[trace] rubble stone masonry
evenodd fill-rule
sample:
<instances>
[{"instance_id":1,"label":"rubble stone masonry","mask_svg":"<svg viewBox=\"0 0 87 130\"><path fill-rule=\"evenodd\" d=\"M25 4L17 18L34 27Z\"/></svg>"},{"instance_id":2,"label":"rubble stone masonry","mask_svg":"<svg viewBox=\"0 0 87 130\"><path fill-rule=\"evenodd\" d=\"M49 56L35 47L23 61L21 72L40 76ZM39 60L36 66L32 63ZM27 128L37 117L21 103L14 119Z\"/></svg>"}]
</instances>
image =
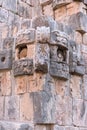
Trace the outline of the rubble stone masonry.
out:
<instances>
[{"instance_id":1,"label":"rubble stone masonry","mask_svg":"<svg viewBox=\"0 0 87 130\"><path fill-rule=\"evenodd\" d=\"M87 0L0 0L0 130L87 130Z\"/></svg>"}]
</instances>

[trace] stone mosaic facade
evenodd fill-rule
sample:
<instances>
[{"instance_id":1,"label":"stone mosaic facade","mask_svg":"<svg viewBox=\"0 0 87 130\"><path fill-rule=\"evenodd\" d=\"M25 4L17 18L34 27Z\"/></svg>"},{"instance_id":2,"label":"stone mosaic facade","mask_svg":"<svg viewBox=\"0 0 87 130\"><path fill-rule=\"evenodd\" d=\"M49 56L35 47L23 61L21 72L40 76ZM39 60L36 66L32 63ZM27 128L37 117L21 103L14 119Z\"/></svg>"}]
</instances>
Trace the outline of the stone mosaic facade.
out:
<instances>
[{"instance_id":1,"label":"stone mosaic facade","mask_svg":"<svg viewBox=\"0 0 87 130\"><path fill-rule=\"evenodd\" d=\"M87 130L87 66L87 0L0 0L0 64L0 130Z\"/></svg>"}]
</instances>

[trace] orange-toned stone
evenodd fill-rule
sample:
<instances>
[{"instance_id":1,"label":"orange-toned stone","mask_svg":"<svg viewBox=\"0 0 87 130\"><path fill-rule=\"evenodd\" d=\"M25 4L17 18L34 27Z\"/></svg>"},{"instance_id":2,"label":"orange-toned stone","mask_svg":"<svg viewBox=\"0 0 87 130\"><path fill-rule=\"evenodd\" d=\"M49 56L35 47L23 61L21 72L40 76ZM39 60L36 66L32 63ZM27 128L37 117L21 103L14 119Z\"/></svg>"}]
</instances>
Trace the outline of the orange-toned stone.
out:
<instances>
[{"instance_id":1,"label":"orange-toned stone","mask_svg":"<svg viewBox=\"0 0 87 130\"><path fill-rule=\"evenodd\" d=\"M43 14L49 16L53 17L54 13L53 15L53 9L52 4L50 4L43 7Z\"/></svg>"},{"instance_id":2,"label":"orange-toned stone","mask_svg":"<svg viewBox=\"0 0 87 130\"><path fill-rule=\"evenodd\" d=\"M82 88L81 90L82 78L80 76L72 75L70 81L70 87L71 91L70 91L72 95L72 97L76 98L74 97L78 98L81 98L82 96Z\"/></svg>"},{"instance_id":3,"label":"orange-toned stone","mask_svg":"<svg viewBox=\"0 0 87 130\"><path fill-rule=\"evenodd\" d=\"M66 8L67 7L63 6L59 8L54 11L55 19L57 21L64 19L66 16L67 15Z\"/></svg>"},{"instance_id":4,"label":"orange-toned stone","mask_svg":"<svg viewBox=\"0 0 87 130\"><path fill-rule=\"evenodd\" d=\"M33 59L34 58L35 50L35 45L33 44L31 44L27 46L27 56L29 59Z\"/></svg>"},{"instance_id":5,"label":"orange-toned stone","mask_svg":"<svg viewBox=\"0 0 87 130\"><path fill-rule=\"evenodd\" d=\"M85 11L86 6L87 5L85 5L81 2L73 2L71 3L66 6L67 12L68 17L69 16L73 14L75 14L79 12L84 12L82 13L86 14L86 9Z\"/></svg>"},{"instance_id":6,"label":"orange-toned stone","mask_svg":"<svg viewBox=\"0 0 87 130\"><path fill-rule=\"evenodd\" d=\"M28 81L28 92L36 92L42 90L43 90L43 86L45 82L45 75L41 74L42 73L38 73L33 76L29 76Z\"/></svg>"},{"instance_id":7,"label":"orange-toned stone","mask_svg":"<svg viewBox=\"0 0 87 130\"><path fill-rule=\"evenodd\" d=\"M32 121L33 119L33 102L31 94L27 93L23 95L20 97L20 120L22 121L26 120L24 121Z\"/></svg>"},{"instance_id":8,"label":"orange-toned stone","mask_svg":"<svg viewBox=\"0 0 87 130\"><path fill-rule=\"evenodd\" d=\"M11 86L12 88L11 83L11 75L9 71L7 72L3 72L0 76L0 89L1 87L0 95L10 95L11 93Z\"/></svg>"},{"instance_id":9,"label":"orange-toned stone","mask_svg":"<svg viewBox=\"0 0 87 130\"><path fill-rule=\"evenodd\" d=\"M16 78L15 91L16 95L17 94L25 93L27 88L27 77L25 76L20 76Z\"/></svg>"}]
</instances>

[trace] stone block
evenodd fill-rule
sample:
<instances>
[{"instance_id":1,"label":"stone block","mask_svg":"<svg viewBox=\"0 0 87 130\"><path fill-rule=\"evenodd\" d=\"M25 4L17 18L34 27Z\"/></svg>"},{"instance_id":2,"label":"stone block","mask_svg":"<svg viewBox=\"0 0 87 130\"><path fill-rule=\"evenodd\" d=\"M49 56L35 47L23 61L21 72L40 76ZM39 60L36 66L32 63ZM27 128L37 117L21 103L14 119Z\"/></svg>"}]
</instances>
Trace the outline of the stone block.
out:
<instances>
[{"instance_id":1,"label":"stone block","mask_svg":"<svg viewBox=\"0 0 87 130\"><path fill-rule=\"evenodd\" d=\"M50 65L50 75L54 77L59 78L65 80L67 80L69 77L69 66L67 64L63 63L51 62Z\"/></svg>"},{"instance_id":2,"label":"stone block","mask_svg":"<svg viewBox=\"0 0 87 130\"><path fill-rule=\"evenodd\" d=\"M34 130L34 129L32 125L28 123L22 123L14 122L0 121L0 130Z\"/></svg>"},{"instance_id":3,"label":"stone block","mask_svg":"<svg viewBox=\"0 0 87 130\"><path fill-rule=\"evenodd\" d=\"M0 88L0 95L4 96L9 95L11 95L12 88L11 75L9 71L8 72L4 72L0 74L0 85L1 83Z\"/></svg>"},{"instance_id":4,"label":"stone block","mask_svg":"<svg viewBox=\"0 0 87 130\"><path fill-rule=\"evenodd\" d=\"M0 70L6 70L4 69L8 70L12 68L12 50L8 49L4 49L6 50L0 51Z\"/></svg>"},{"instance_id":5,"label":"stone block","mask_svg":"<svg viewBox=\"0 0 87 130\"><path fill-rule=\"evenodd\" d=\"M25 30L30 27L31 23L31 20L26 19L22 19L21 22L21 29L24 30Z\"/></svg>"},{"instance_id":6,"label":"stone block","mask_svg":"<svg viewBox=\"0 0 87 130\"><path fill-rule=\"evenodd\" d=\"M28 78L28 82L27 91L30 92L37 92L43 90L43 87L45 83L45 75L41 73L34 73L34 75L33 76L29 76Z\"/></svg>"},{"instance_id":7,"label":"stone block","mask_svg":"<svg viewBox=\"0 0 87 130\"><path fill-rule=\"evenodd\" d=\"M59 22L60 20L62 23L63 20L63 18L64 20L67 15L66 7L65 6L61 6L63 7L60 7L54 11L55 16L55 20Z\"/></svg>"},{"instance_id":8,"label":"stone block","mask_svg":"<svg viewBox=\"0 0 87 130\"><path fill-rule=\"evenodd\" d=\"M83 38L84 35L83 35L77 31L76 31L74 36L76 44L77 43L78 44L82 44L84 39Z\"/></svg>"},{"instance_id":9,"label":"stone block","mask_svg":"<svg viewBox=\"0 0 87 130\"><path fill-rule=\"evenodd\" d=\"M83 5L85 4L81 1L83 0L74 0L73 2L67 5L66 4L67 15L70 16L79 12L83 12L81 13L86 14L86 5Z\"/></svg>"},{"instance_id":10,"label":"stone block","mask_svg":"<svg viewBox=\"0 0 87 130\"><path fill-rule=\"evenodd\" d=\"M38 16L41 16L42 14L42 6L40 5L40 1L38 0L36 1L32 0L32 18L34 18ZM27 0L27 1L28 1L29 0Z\"/></svg>"},{"instance_id":11,"label":"stone block","mask_svg":"<svg viewBox=\"0 0 87 130\"><path fill-rule=\"evenodd\" d=\"M14 75L14 76L27 75L32 75L33 73L33 60L31 59L22 59L15 61L13 65Z\"/></svg>"},{"instance_id":12,"label":"stone block","mask_svg":"<svg viewBox=\"0 0 87 130\"><path fill-rule=\"evenodd\" d=\"M30 59L34 59L35 53L35 44L30 44L28 45L27 46L27 57Z\"/></svg>"},{"instance_id":13,"label":"stone block","mask_svg":"<svg viewBox=\"0 0 87 130\"><path fill-rule=\"evenodd\" d=\"M4 97L0 96L0 120L3 119L4 115Z\"/></svg>"},{"instance_id":14,"label":"stone block","mask_svg":"<svg viewBox=\"0 0 87 130\"><path fill-rule=\"evenodd\" d=\"M3 39L3 48L6 49L12 48L12 47L14 44L14 38L10 37L6 37L8 38Z\"/></svg>"},{"instance_id":15,"label":"stone block","mask_svg":"<svg viewBox=\"0 0 87 130\"><path fill-rule=\"evenodd\" d=\"M87 110L86 112L87 106L87 101L85 101L81 99L73 99L73 123L76 127L77 126L81 127L79 126L83 127L87 127Z\"/></svg>"},{"instance_id":16,"label":"stone block","mask_svg":"<svg viewBox=\"0 0 87 130\"><path fill-rule=\"evenodd\" d=\"M32 7L27 4L27 3L20 1L18 1L17 6L17 11L18 15L24 18L26 18L31 19L32 17Z\"/></svg>"},{"instance_id":17,"label":"stone block","mask_svg":"<svg viewBox=\"0 0 87 130\"><path fill-rule=\"evenodd\" d=\"M70 92L72 96L72 97L77 98L82 98L83 95L82 90L82 86L81 88L82 84L82 77L80 76L72 75L70 79Z\"/></svg>"},{"instance_id":18,"label":"stone block","mask_svg":"<svg viewBox=\"0 0 87 130\"><path fill-rule=\"evenodd\" d=\"M43 91L34 92L33 94L34 100L34 119L35 123L40 124L38 125L42 125L46 124L47 125L56 123L55 122L55 103L56 105L55 100L55 89L53 80L48 73L45 77L44 83L43 86Z\"/></svg>"},{"instance_id":19,"label":"stone block","mask_svg":"<svg viewBox=\"0 0 87 130\"><path fill-rule=\"evenodd\" d=\"M80 51L81 46L77 45L76 44L75 42L71 41L70 46L69 59L69 70L71 74L81 75L81 76L85 74L85 66L83 65L85 65L83 56Z\"/></svg>"},{"instance_id":20,"label":"stone block","mask_svg":"<svg viewBox=\"0 0 87 130\"><path fill-rule=\"evenodd\" d=\"M83 44L87 45L87 34L86 32L83 36Z\"/></svg>"},{"instance_id":21,"label":"stone block","mask_svg":"<svg viewBox=\"0 0 87 130\"><path fill-rule=\"evenodd\" d=\"M19 97L17 96L9 96L5 98L5 116L4 117L7 121L8 119L13 120L18 120L19 118Z\"/></svg>"},{"instance_id":22,"label":"stone block","mask_svg":"<svg viewBox=\"0 0 87 130\"><path fill-rule=\"evenodd\" d=\"M69 95L69 93L68 82L65 81L60 79L55 79L55 86L56 94L62 96Z\"/></svg>"},{"instance_id":23,"label":"stone block","mask_svg":"<svg viewBox=\"0 0 87 130\"><path fill-rule=\"evenodd\" d=\"M22 44L25 45L23 44L33 43L35 40L35 30L33 29L28 29L23 32L20 31L17 36L16 42L16 46L18 46Z\"/></svg>"},{"instance_id":24,"label":"stone block","mask_svg":"<svg viewBox=\"0 0 87 130\"><path fill-rule=\"evenodd\" d=\"M47 92L46 90L42 92L36 92L32 95L34 95L34 121L38 124L54 124L55 122L55 97L51 92Z\"/></svg>"},{"instance_id":25,"label":"stone block","mask_svg":"<svg viewBox=\"0 0 87 130\"><path fill-rule=\"evenodd\" d=\"M2 22L6 23L8 19L8 11L2 8L0 8L0 22L1 22L4 23Z\"/></svg>"},{"instance_id":26,"label":"stone block","mask_svg":"<svg viewBox=\"0 0 87 130\"><path fill-rule=\"evenodd\" d=\"M69 19L69 23L74 30L75 28L75 30L80 32L81 33L86 33L87 31L87 23L86 25L87 20L87 16L81 12L79 12L76 14L71 15Z\"/></svg>"},{"instance_id":27,"label":"stone block","mask_svg":"<svg viewBox=\"0 0 87 130\"><path fill-rule=\"evenodd\" d=\"M48 72L49 64L49 48L48 44L43 44L37 43L35 49L35 64L34 62L35 66L35 71L40 72L47 73Z\"/></svg>"},{"instance_id":28,"label":"stone block","mask_svg":"<svg viewBox=\"0 0 87 130\"><path fill-rule=\"evenodd\" d=\"M62 97L58 95L56 97L56 115L55 113L56 117L56 123L59 125L64 125L62 126L66 125L69 125L69 127L72 123L72 98L71 98L67 96Z\"/></svg>"},{"instance_id":29,"label":"stone block","mask_svg":"<svg viewBox=\"0 0 87 130\"><path fill-rule=\"evenodd\" d=\"M13 0L4 0L3 3L3 5L2 6L6 9L11 11L15 13L17 12L17 0L14 0L14 3Z\"/></svg>"},{"instance_id":30,"label":"stone block","mask_svg":"<svg viewBox=\"0 0 87 130\"><path fill-rule=\"evenodd\" d=\"M53 17L54 16L52 4L47 4L49 5L43 6L43 15L45 15Z\"/></svg>"},{"instance_id":31,"label":"stone block","mask_svg":"<svg viewBox=\"0 0 87 130\"><path fill-rule=\"evenodd\" d=\"M14 80L16 80L15 83L16 81L15 86L15 93L17 94L21 94L26 92L27 90L27 77L25 76L22 76L18 77Z\"/></svg>"},{"instance_id":32,"label":"stone block","mask_svg":"<svg viewBox=\"0 0 87 130\"><path fill-rule=\"evenodd\" d=\"M68 4L72 2L74 0L53 0L53 9L56 9L60 7L61 6L67 5Z\"/></svg>"},{"instance_id":33,"label":"stone block","mask_svg":"<svg viewBox=\"0 0 87 130\"><path fill-rule=\"evenodd\" d=\"M32 122L34 117L33 103L33 98L32 94L27 93L25 94L20 96L20 120L23 121L28 121ZM21 130L21 129L20 128L20 130Z\"/></svg>"}]
</instances>

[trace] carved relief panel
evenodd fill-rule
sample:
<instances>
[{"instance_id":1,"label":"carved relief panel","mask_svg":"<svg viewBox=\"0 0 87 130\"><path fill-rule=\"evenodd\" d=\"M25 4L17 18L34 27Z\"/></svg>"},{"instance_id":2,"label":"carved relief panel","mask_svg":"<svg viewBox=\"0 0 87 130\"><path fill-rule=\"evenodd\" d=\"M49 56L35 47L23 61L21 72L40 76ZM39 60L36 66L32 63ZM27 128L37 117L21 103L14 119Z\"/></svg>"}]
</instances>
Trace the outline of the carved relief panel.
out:
<instances>
[{"instance_id":1,"label":"carved relief panel","mask_svg":"<svg viewBox=\"0 0 87 130\"><path fill-rule=\"evenodd\" d=\"M35 38L35 30L33 29L28 29L23 32L22 31L18 33L16 40L16 46L15 61L13 66L14 70L14 74L15 76L24 75L32 75L34 71L33 64L33 59L32 57L34 56L30 57L29 52L32 53L32 51L31 49L33 48L34 50L33 42L34 44ZM31 43L32 44L32 48L31 47Z\"/></svg>"}]
</instances>

